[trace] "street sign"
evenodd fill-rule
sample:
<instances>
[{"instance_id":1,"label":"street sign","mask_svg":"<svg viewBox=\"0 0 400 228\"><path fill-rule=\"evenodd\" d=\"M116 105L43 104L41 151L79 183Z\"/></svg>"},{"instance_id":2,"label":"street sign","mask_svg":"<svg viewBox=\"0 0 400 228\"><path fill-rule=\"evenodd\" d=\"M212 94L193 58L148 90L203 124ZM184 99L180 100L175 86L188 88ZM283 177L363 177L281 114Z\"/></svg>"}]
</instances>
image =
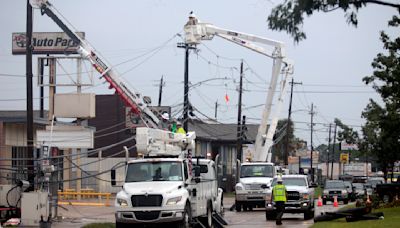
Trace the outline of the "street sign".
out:
<instances>
[{"instance_id":1,"label":"street sign","mask_svg":"<svg viewBox=\"0 0 400 228\"><path fill-rule=\"evenodd\" d=\"M349 159L349 154L347 153L341 153L340 156L340 162L343 163L348 163Z\"/></svg>"}]
</instances>

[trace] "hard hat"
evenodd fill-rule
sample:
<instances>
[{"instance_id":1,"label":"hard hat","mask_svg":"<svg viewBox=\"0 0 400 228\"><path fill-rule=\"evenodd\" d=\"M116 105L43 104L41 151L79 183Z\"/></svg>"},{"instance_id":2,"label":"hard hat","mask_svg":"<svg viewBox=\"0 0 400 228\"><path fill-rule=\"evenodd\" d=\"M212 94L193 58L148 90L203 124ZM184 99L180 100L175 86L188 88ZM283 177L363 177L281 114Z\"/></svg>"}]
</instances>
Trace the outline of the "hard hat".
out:
<instances>
[{"instance_id":1,"label":"hard hat","mask_svg":"<svg viewBox=\"0 0 400 228\"><path fill-rule=\"evenodd\" d=\"M283 181L281 176L279 175L277 178L277 182L280 183L284 182Z\"/></svg>"},{"instance_id":2,"label":"hard hat","mask_svg":"<svg viewBox=\"0 0 400 228\"><path fill-rule=\"evenodd\" d=\"M177 121L177 125L181 125L183 124L179 121Z\"/></svg>"},{"instance_id":3,"label":"hard hat","mask_svg":"<svg viewBox=\"0 0 400 228\"><path fill-rule=\"evenodd\" d=\"M169 120L169 114L166 112L165 111L162 115L162 118L166 120Z\"/></svg>"},{"instance_id":4,"label":"hard hat","mask_svg":"<svg viewBox=\"0 0 400 228\"><path fill-rule=\"evenodd\" d=\"M192 10L189 14L189 18L196 18L196 16L193 12Z\"/></svg>"}]
</instances>

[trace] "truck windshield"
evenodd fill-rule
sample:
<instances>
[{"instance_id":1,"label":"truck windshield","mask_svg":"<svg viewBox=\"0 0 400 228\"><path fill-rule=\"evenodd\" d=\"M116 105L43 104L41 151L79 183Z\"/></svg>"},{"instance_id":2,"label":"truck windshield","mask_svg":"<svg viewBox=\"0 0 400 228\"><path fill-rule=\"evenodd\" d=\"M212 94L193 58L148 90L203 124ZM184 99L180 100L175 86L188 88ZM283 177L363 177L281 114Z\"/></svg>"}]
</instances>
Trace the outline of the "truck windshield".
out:
<instances>
[{"instance_id":1,"label":"truck windshield","mask_svg":"<svg viewBox=\"0 0 400 228\"><path fill-rule=\"evenodd\" d=\"M307 186L307 184L305 178L294 178L284 177L283 179L282 177L283 183L283 185L288 186ZM275 186L277 181L277 180L275 177L272 184L272 186Z\"/></svg>"},{"instance_id":2,"label":"truck windshield","mask_svg":"<svg viewBox=\"0 0 400 228\"><path fill-rule=\"evenodd\" d=\"M273 177L274 173L274 167L271 165L245 165L241 167L241 173L240 177Z\"/></svg>"},{"instance_id":3,"label":"truck windshield","mask_svg":"<svg viewBox=\"0 0 400 228\"><path fill-rule=\"evenodd\" d=\"M126 178L125 182L133 182L154 181L183 181L182 170L182 162L166 161L162 161L160 162L149 162L131 163L128 165Z\"/></svg>"}]
</instances>

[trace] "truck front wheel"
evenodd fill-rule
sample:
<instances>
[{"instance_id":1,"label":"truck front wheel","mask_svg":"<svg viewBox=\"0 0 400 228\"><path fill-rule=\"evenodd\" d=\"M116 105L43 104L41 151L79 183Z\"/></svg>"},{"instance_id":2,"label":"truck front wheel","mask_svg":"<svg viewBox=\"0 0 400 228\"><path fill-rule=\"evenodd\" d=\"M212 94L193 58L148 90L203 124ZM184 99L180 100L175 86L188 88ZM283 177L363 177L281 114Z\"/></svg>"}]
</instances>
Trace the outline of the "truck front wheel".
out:
<instances>
[{"instance_id":1,"label":"truck front wheel","mask_svg":"<svg viewBox=\"0 0 400 228\"><path fill-rule=\"evenodd\" d=\"M276 218L276 213L271 211L272 212L266 212L266 220L275 220Z\"/></svg>"},{"instance_id":2,"label":"truck front wheel","mask_svg":"<svg viewBox=\"0 0 400 228\"><path fill-rule=\"evenodd\" d=\"M119 222L116 222L116 228L124 228L128 227L127 224Z\"/></svg>"},{"instance_id":3,"label":"truck front wheel","mask_svg":"<svg viewBox=\"0 0 400 228\"><path fill-rule=\"evenodd\" d=\"M310 210L304 213L304 220L308 220L314 218L315 212L315 211L310 209Z\"/></svg>"}]
</instances>

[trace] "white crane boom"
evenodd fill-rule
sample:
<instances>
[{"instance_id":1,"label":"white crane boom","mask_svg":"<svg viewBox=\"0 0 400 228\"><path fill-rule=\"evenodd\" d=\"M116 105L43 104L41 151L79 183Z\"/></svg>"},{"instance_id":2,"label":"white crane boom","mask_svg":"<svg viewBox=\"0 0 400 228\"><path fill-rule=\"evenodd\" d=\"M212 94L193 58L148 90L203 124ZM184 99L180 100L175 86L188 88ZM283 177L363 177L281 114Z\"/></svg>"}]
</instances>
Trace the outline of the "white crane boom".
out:
<instances>
[{"instance_id":1,"label":"white crane boom","mask_svg":"<svg viewBox=\"0 0 400 228\"><path fill-rule=\"evenodd\" d=\"M256 139L255 146L255 161L264 161L271 162L271 157L270 149L273 144L273 138L276 128L280 111L282 106L288 80L293 71L293 66L290 60L285 57L284 43L266 38L260 37L255 35L243 33L226 29L220 28L208 23L201 23L192 13L184 28L186 43L193 45L200 44L202 40L211 40L215 35L227 40L273 59L273 64L270 84L268 90L267 97ZM283 75L275 112L267 132L267 123L271 113L274 95L278 82L278 78L281 73ZM273 51L269 52L263 48L252 43L253 42L259 43L273 47Z\"/></svg>"}]
</instances>

